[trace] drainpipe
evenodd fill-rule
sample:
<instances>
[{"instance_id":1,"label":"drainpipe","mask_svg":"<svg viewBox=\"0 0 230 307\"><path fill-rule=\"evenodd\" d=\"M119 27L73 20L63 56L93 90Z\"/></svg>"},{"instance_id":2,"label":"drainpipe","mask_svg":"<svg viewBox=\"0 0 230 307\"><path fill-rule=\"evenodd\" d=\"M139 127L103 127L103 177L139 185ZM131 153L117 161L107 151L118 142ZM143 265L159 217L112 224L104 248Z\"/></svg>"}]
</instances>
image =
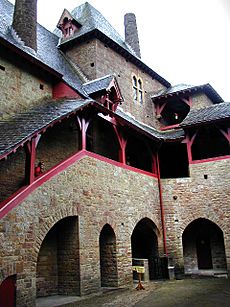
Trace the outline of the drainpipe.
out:
<instances>
[{"instance_id":1,"label":"drainpipe","mask_svg":"<svg viewBox=\"0 0 230 307\"><path fill-rule=\"evenodd\" d=\"M160 174L159 157L157 152L156 160L157 167L157 171L158 184L159 192L159 197L161 213L161 218L163 234L163 241L164 253L167 257L168 254L166 242L166 231L164 219L164 208L163 204L162 189Z\"/></svg>"}]
</instances>

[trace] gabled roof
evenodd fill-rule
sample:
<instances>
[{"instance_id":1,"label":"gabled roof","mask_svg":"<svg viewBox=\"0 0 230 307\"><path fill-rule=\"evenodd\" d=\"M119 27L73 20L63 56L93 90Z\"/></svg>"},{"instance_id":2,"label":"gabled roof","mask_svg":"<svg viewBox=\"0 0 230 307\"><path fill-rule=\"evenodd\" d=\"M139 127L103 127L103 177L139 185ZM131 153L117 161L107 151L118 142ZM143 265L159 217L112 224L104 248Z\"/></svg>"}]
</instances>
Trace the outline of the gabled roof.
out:
<instances>
[{"instance_id":1,"label":"gabled roof","mask_svg":"<svg viewBox=\"0 0 230 307\"><path fill-rule=\"evenodd\" d=\"M22 41L18 38L14 32L11 27L13 15L13 11L14 7L9 1L5 0L0 0L0 12L1 16L0 21L0 40L3 44L9 48L13 48L15 51L28 59L32 62L34 62L48 70L52 73L60 78L63 76L63 80L74 89L76 90L85 97L85 93L81 89L81 81L71 65L62 53L57 47L59 39L56 35L50 32L39 24L37 26L37 54L31 49L25 46Z\"/></svg>"},{"instance_id":2,"label":"gabled roof","mask_svg":"<svg viewBox=\"0 0 230 307\"><path fill-rule=\"evenodd\" d=\"M220 103L224 101L221 97L209 83L205 84L196 86L184 84L179 84L163 90L151 96L152 100L155 101L161 99L165 99L169 97L177 96L192 93L190 94L201 93L205 93L213 102L214 103Z\"/></svg>"},{"instance_id":3,"label":"gabled roof","mask_svg":"<svg viewBox=\"0 0 230 307\"><path fill-rule=\"evenodd\" d=\"M83 90L89 95L93 93L100 92L98 91L106 90L108 89L112 81L114 80L115 76L113 75L109 75L90 81L83 84Z\"/></svg>"},{"instance_id":4,"label":"gabled roof","mask_svg":"<svg viewBox=\"0 0 230 307\"><path fill-rule=\"evenodd\" d=\"M193 126L195 126L207 124L218 121L230 120L230 102L224 102L222 103L221 103L210 106L200 109L194 109L189 112L187 116L182 122L179 127L185 128Z\"/></svg>"},{"instance_id":5,"label":"gabled roof","mask_svg":"<svg viewBox=\"0 0 230 307\"><path fill-rule=\"evenodd\" d=\"M79 21L82 26L71 38L64 40L60 42L60 47L65 49L69 44L72 45L76 41L83 41L88 39L91 37L96 37L104 42L109 45L114 49L118 51L121 55L127 58L162 84L167 87L169 87L170 83L142 62L140 58L136 55L134 51L125 41L120 35L110 24L100 12L96 10L93 6L87 2L75 8L71 13L74 18ZM56 29L54 33L59 33Z\"/></svg>"},{"instance_id":6,"label":"gabled roof","mask_svg":"<svg viewBox=\"0 0 230 307\"><path fill-rule=\"evenodd\" d=\"M75 100L67 99L59 101L52 101L26 112L21 113L6 121L0 121L0 157L11 152L11 151L19 146L22 146L26 141L30 139L35 135L47 128L51 123L53 124L57 121L61 120L67 116L75 113L80 109L94 102L91 100Z\"/></svg>"},{"instance_id":7,"label":"gabled roof","mask_svg":"<svg viewBox=\"0 0 230 307\"><path fill-rule=\"evenodd\" d=\"M75 22L78 27L82 26L81 25L74 17L67 9L64 9L62 14L60 18L59 19L58 24L57 22L57 26L59 29L59 25L62 24L65 17L69 17L67 18L70 19L74 22Z\"/></svg>"}]
</instances>

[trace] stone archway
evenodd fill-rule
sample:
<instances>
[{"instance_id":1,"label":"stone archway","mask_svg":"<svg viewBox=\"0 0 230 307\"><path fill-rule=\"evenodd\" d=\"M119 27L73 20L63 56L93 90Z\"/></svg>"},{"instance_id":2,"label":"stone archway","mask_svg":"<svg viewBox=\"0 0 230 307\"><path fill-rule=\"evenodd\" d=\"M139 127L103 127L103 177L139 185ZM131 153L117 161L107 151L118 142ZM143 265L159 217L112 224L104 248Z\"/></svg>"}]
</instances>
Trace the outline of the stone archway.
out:
<instances>
[{"instance_id":1,"label":"stone archway","mask_svg":"<svg viewBox=\"0 0 230 307\"><path fill-rule=\"evenodd\" d=\"M161 261L158 255L158 239L157 235L158 231L156 226L149 218L144 218L138 222L133 231L131 238L132 254L133 262L134 266L136 260L138 264L138 259L146 259L148 263L146 264L149 268L149 274L146 275L149 275L149 279L151 280L160 278L162 274L160 272Z\"/></svg>"},{"instance_id":2,"label":"stone archway","mask_svg":"<svg viewBox=\"0 0 230 307\"><path fill-rule=\"evenodd\" d=\"M185 229L182 236L183 248L184 262L185 274L194 273L205 270L221 271L225 271L227 267L226 262L225 249L223 233L221 229L214 223L207 219L199 218L190 223Z\"/></svg>"},{"instance_id":3,"label":"stone archway","mask_svg":"<svg viewBox=\"0 0 230 307\"><path fill-rule=\"evenodd\" d=\"M116 239L115 234L112 228L109 224L106 224L102 229L100 235L99 241L100 247L100 262L101 282L101 286L104 287L116 287L118 284L117 260L116 251Z\"/></svg>"},{"instance_id":4,"label":"stone archway","mask_svg":"<svg viewBox=\"0 0 230 307\"><path fill-rule=\"evenodd\" d=\"M42 243L39 252L37 262L36 283L37 297L62 294L63 295L80 295L80 273L79 250L79 234L78 217L73 216L62 219L53 226L47 234Z\"/></svg>"}]
</instances>

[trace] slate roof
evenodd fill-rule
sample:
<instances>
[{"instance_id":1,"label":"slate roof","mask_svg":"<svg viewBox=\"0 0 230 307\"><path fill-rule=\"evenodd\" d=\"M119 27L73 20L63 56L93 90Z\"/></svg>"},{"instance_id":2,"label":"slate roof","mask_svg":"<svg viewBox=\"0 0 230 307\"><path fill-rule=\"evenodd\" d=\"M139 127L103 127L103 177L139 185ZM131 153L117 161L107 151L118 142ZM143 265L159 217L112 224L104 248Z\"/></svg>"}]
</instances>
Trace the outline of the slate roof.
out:
<instances>
[{"instance_id":1,"label":"slate roof","mask_svg":"<svg viewBox=\"0 0 230 307\"><path fill-rule=\"evenodd\" d=\"M103 106L92 100L72 99L63 99L63 100L47 102L43 105L30 110L30 111L21 113L7 120L0 121L0 157L4 156L21 146L35 135L41 132L52 124L63 119L68 116L75 113L84 107L91 105L112 115L123 121L123 123L130 126L134 129L158 141L162 141L183 139L184 133L182 129L161 132L136 120L130 115L118 109L115 113L106 109Z\"/></svg>"},{"instance_id":2,"label":"slate roof","mask_svg":"<svg viewBox=\"0 0 230 307\"><path fill-rule=\"evenodd\" d=\"M93 6L87 2L75 8L70 14L83 26L71 38L60 41L60 46L65 48L68 44L73 42L75 40L83 40L87 37L92 34L97 36L97 34L100 39L104 39L108 44L111 41L112 48L118 48L123 57L125 53L129 58L130 61L132 61L142 69L148 73L157 80L161 83L167 87L169 87L170 83L150 68L145 64L141 60L136 54L133 49L129 46L121 36L110 24L100 12L96 10ZM53 31L60 36L60 30Z\"/></svg>"},{"instance_id":3,"label":"slate roof","mask_svg":"<svg viewBox=\"0 0 230 307\"><path fill-rule=\"evenodd\" d=\"M215 103L219 103L223 102L223 99L221 97L209 83L201 85L196 86L185 84L179 84L163 90L155 94L151 97L154 102L157 99L168 98L166 97L171 96L188 93L191 92L193 93L198 92L202 92L206 93L209 98Z\"/></svg>"},{"instance_id":4,"label":"slate roof","mask_svg":"<svg viewBox=\"0 0 230 307\"><path fill-rule=\"evenodd\" d=\"M111 82L114 78L114 76L112 75L108 75L91 81L90 81L83 84L83 88L85 92L89 95L93 93L100 92L98 91L106 90L109 86Z\"/></svg>"},{"instance_id":5,"label":"slate roof","mask_svg":"<svg viewBox=\"0 0 230 307\"><path fill-rule=\"evenodd\" d=\"M63 80L73 88L83 95L84 98L86 96L81 87L81 81L76 72L59 49L57 48L59 37L53 33L50 32L39 24L37 24L37 54L31 49L23 45L23 43L12 34L12 28L11 28L13 13L14 6L10 2L6 0L0 0L0 12L1 16L0 21L0 40L6 41L6 42L20 50L28 56L40 63L50 68L55 73L61 77L63 74Z\"/></svg>"},{"instance_id":6,"label":"slate roof","mask_svg":"<svg viewBox=\"0 0 230 307\"><path fill-rule=\"evenodd\" d=\"M39 107L33 109L27 112L21 113L6 121L0 121L0 156L4 155L11 152L15 148L21 145L33 136L41 131L52 123L54 123L58 120L60 120L69 115L76 112L80 109L94 102L91 100L70 100L53 101L45 104Z\"/></svg>"},{"instance_id":7,"label":"slate roof","mask_svg":"<svg viewBox=\"0 0 230 307\"><path fill-rule=\"evenodd\" d=\"M224 102L222 103L221 103L210 106L200 109L194 109L189 112L187 116L182 122L179 127L185 128L198 125L202 125L217 121L230 120L230 102Z\"/></svg>"},{"instance_id":8,"label":"slate roof","mask_svg":"<svg viewBox=\"0 0 230 307\"><path fill-rule=\"evenodd\" d=\"M130 114L124 112L119 108L118 108L115 113L117 115L121 118L128 122L132 125L141 130L150 136L154 138L159 141L161 141L182 140L184 137L184 131L181 129L173 129L166 131L159 131L150 126L147 125L137 120Z\"/></svg>"}]
</instances>

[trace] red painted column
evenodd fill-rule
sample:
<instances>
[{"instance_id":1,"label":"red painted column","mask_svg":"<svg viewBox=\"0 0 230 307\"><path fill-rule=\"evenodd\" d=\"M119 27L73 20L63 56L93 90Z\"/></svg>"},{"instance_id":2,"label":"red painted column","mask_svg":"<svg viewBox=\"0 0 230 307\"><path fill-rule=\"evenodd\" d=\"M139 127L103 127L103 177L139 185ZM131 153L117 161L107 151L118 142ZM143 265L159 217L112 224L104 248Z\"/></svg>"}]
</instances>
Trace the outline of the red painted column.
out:
<instances>
[{"instance_id":1,"label":"red painted column","mask_svg":"<svg viewBox=\"0 0 230 307\"><path fill-rule=\"evenodd\" d=\"M27 143L27 153L26 170L26 182L27 184L31 184L34 180L34 173L35 163L36 151L36 147L37 139L33 137L29 143Z\"/></svg>"},{"instance_id":2,"label":"red painted column","mask_svg":"<svg viewBox=\"0 0 230 307\"><path fill-rule=\"evenodd\" d=\"M193 143L198 131L196 131L192 137L191 136L191 140L188 135L187 135L185 140L183 141L182 142L182 143L186 143L187 147L188 159L189 164L192 163L192 149L191 151L192 145Z\"/></svg>"},{"instance_id":3,"label":"red painted column","mask_svg":"<svg viewBox=\"0 0 230 307\"><path fill-rule=\"evenodd\" d=\"M117 136L120 147L119 158L119 162L123 163L121 164L126 164L126 148L127 140L125 140L121 132L122 131L119 131L117 126L115 125L113 125L113 127Z\"/></svg>"},{"instance_id":4,"label":"red painted column","mask_svg":"<svg viewBox=\"0 0 230 307\"><path fill-rule=\"evenodd\" d=\"M80 128L81 134L81 144L82 150L86 150L86 141L87 143L86 137L86 133L89 125L89 121L85 121L87 120L83 117L81 119L78 115L77 117L78 123Z\"/></svg>"}]
</instances>

